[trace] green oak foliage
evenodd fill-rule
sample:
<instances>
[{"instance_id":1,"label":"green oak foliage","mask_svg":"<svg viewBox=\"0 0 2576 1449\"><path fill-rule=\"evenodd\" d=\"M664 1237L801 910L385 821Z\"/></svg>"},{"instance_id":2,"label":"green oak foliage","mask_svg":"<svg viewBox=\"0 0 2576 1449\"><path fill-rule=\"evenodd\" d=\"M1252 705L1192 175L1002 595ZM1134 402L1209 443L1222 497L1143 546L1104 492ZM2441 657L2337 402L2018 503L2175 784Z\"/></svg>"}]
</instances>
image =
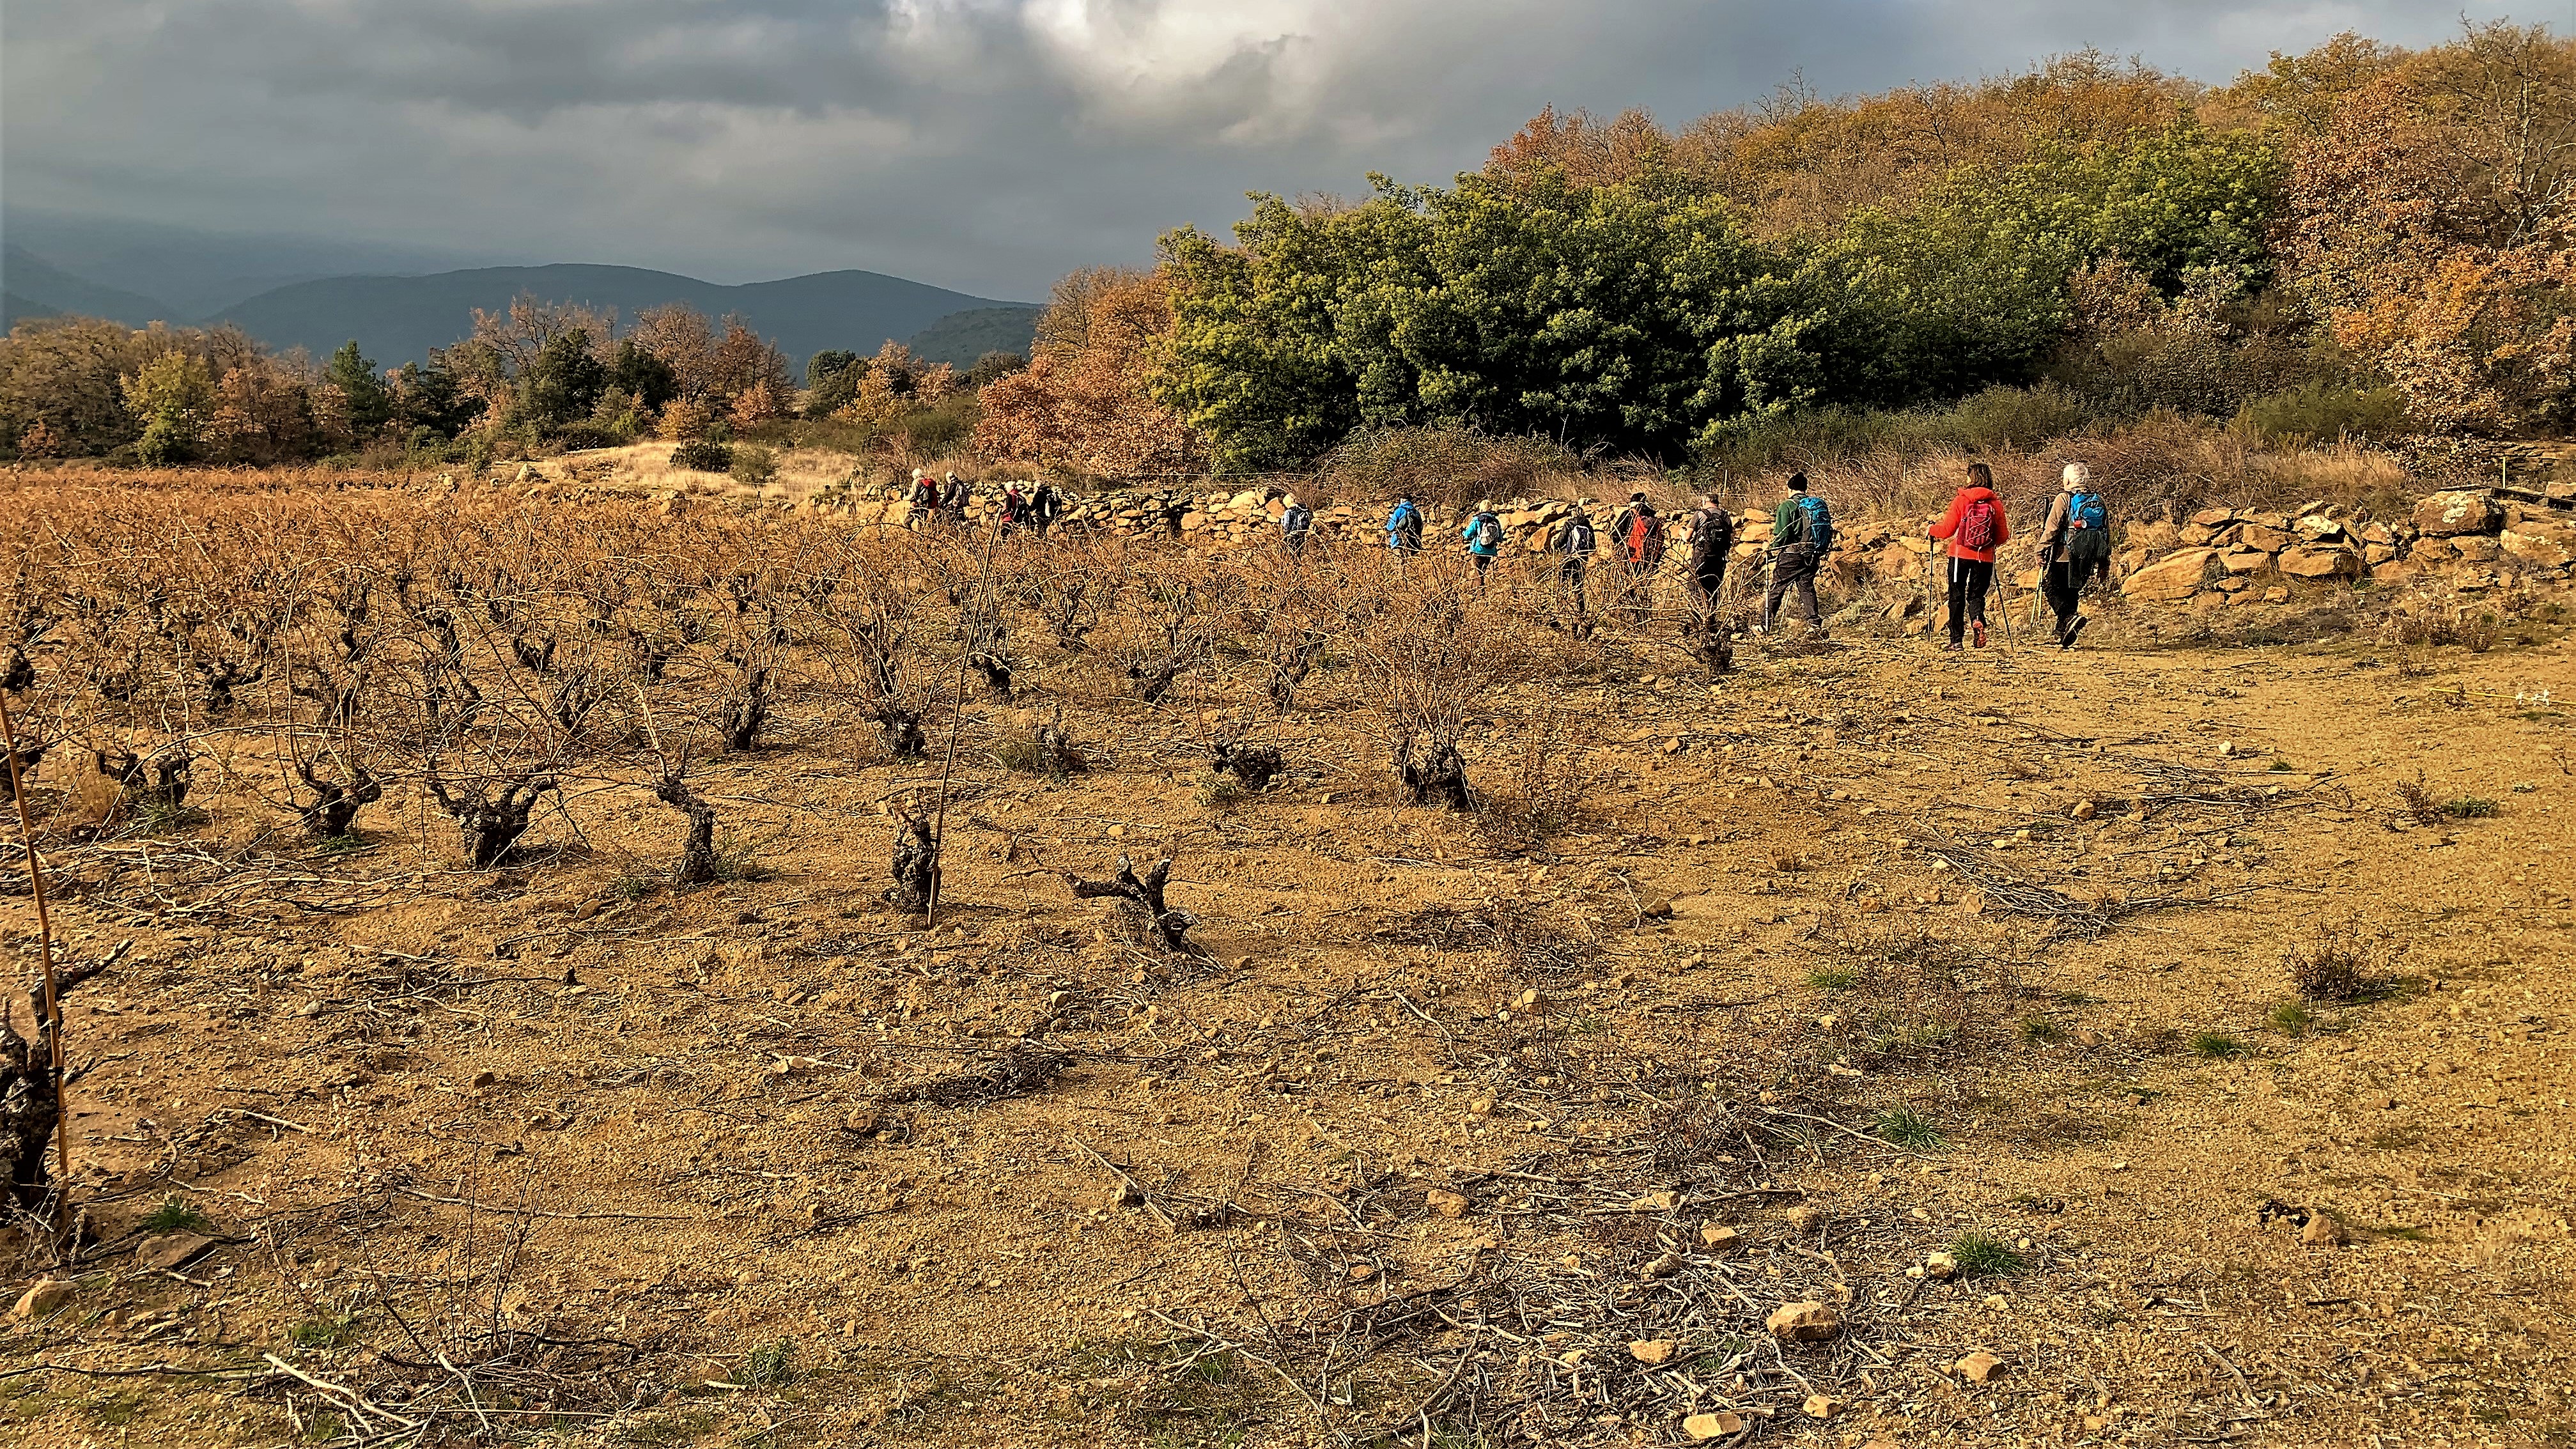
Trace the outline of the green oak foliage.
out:
<instances>
[{"instance_id":1,"label":"green oak foliage","mask_svg":"<svg viewBox=\"0 0 2576 1449\"><path fill-rule=\"evenodd\" d=\"M2281 158L2263 137L2209 132L2190 119L2123 142L2054 150L2004 171L1964 170L1909 210L1860 210L1831 235L1756 240L1726 199L1670 177L1584 188L1553 174L1507 179L1465 174L1449 189L1400 187L1378 177L1372 199L1344 210L1305 209L1259 194L1232 247L1188 226L1162 239L1174 322L1151 379L1157 395L1210 440L1221 467L1240 470L1302 465L1356 430L1447 425L1669 457L1717 445L1780 414L1818 403L1900 407L2032 378L2067 335L2066 277L2078 264L2118 253L2170 292L2214 268L2259 283L2269 262L2264 236L2278 205Z\"/></svg>"},{"instance_id":2,"label":"green oak foliage","mask_svg":"<svg viewBox=\"0 0 2576 1449\"><path fill-rule=\"evenodd\" d=\"M1995 177L1962 176L1945 189L1944 203L1987 218L2002 239L2035 247L2070 248L2080 260L2119 254L2169 296L2184 290L2187 274L2202 269L2233 270L2250 283L2267 279L2272 265L2266 236L2279 209L2286 163L2271 138L2254 133L2209 131L2188 116L2167 127L2122 144L2056 147Z\"/></svg>"},{"instance_id":3,"label":"green oak foliage","mask_svg":"<svg viewBox=\"0 0 2576 1449\"><path fill-rule=\"evenodd\" d=\"M1808 401L1822 379L1810 344L1818 299L1746 232L1722 199L1626 185L1581 189L1554 182L1509 184L1469 175L1448 191L1381 184L1370 202L1325 215L1262 195L1231 249L1187 227L1163 239L1173 287L1174 332L1156 379L1158 394L1212 439L1224 465L1263 468L1305 461L1354 429L1465 423L1493 433L1537 433L1624 451L1678 452L1706 433Z\"/></svg>"}]
</instances>

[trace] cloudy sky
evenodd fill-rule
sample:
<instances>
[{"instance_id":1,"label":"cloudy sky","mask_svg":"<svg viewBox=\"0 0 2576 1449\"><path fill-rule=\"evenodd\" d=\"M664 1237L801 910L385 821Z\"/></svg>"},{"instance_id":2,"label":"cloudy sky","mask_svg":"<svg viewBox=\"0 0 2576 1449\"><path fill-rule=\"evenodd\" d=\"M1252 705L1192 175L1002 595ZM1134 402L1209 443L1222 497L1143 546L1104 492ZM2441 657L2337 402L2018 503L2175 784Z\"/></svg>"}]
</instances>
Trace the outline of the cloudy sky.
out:
<instances>
[{"instance_id":1,"label":"cloudy sky","mask_svg":"<svg viewBox=\"0 0 2576 1449\"><path fill-rule=\"evenodd\" d=\"M2349 29L2407 44L2437 39L2501 7L2447 0L1116 0L7 0L0 22L8 203L211 229L395 242L521 262L592 261L663 267L726 283L861 266L990 296L1037 297L1070 266L1148 260L1154 234L1182 220L1220 228L1241 214L1244 190L1359 192L1371 169L1422 182L1469 168L1537 108L1647 106L1669 123L1756 98L1795 72L1828 93L1998 72L2088 44L2208 81Z\"/></svg>"}]
</instances>

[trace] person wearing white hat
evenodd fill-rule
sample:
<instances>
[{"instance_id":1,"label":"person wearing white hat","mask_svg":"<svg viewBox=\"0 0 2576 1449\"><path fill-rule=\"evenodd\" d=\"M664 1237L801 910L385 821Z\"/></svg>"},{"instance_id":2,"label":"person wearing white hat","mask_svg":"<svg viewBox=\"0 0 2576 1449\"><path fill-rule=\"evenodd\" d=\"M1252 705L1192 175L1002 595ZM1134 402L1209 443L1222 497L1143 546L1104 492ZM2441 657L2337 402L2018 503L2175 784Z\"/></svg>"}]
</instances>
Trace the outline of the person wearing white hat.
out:
<instances>
[{"instance_id":1,"label":"person wearing white hat","mask_svg":"<svg viewBox=\"0 0 2576 1449\"><path fill-rule=\"evenodd\" d=\"M2056 616L2055 637L2061 649L2072 648L2088 620L2079 612L2082 588L2097 573L2106 578L2111 550L2108 514L2100 495L2092 490L2089 469L2082 462L2071 462L2063 468L2061 491L2053 500L2042 544L2042 594Z\"/></svg>"}]
</instances>

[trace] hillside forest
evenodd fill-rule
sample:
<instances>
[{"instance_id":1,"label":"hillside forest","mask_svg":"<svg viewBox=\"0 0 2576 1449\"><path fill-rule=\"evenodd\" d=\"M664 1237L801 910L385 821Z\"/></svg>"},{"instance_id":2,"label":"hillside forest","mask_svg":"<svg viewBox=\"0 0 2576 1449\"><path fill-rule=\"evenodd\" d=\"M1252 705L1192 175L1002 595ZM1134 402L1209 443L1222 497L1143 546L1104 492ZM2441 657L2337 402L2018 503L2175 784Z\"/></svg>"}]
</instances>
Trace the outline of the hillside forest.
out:
<instances>
[{"instance_id":1,"label":"hillside forest","mask_svg":"<svg viewBox=\"0 0 2576 1449\"><path fill-rule=\"evenodd\" d=\"M1185 225L1164 235L1151 269L1088 269L1061 282L1029 362L997 353L964 375L887 350L815 356L799 391L779 350L742 324L672 306L618 319L533 298L477 320L471 339L386 372L349 347L321 363L266 353L241 334L57 319L21 323L0 346L0 437L19 456L262 464L339 456L470 462L663 436L680 443L763 437L919 460L957 452L1091 480L1306 469L1341 447L1423 430L1545 439L1576 454L1720 471L1765 461L1790 441L1940 433L1976 446L2179 415L2276 443L2428 433L2495 437L2556 433L2576 408L2576 311L2568 198L2576 160L2576 42L2499 22L2417 51L2346 34L2215 88L2088 52L1997 78L1830 99L1796 88L1670 129L1646 114L1541 113L1445 188L1376 177L1363 198L1257 196L1229 240Z\"/></svg>"}]
</instances>

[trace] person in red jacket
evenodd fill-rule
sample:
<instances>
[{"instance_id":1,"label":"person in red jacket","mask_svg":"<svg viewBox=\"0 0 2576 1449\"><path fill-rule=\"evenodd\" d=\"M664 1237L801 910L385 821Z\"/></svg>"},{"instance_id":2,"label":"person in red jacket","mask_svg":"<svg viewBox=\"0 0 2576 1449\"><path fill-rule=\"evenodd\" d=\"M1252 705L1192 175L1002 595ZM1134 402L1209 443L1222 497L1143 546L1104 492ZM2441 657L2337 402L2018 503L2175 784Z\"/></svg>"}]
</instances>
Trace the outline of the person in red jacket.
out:
<instances>
[{"instance_id":1,"label":"person in red jacket","mask_svg":"<svg viewBox=\"0 0 2576 1449\"><path fill-rule=\"evenodd\" d=\"M1973 626L1975 647L1986 646L1985 597L1993 580L1996 551L2011 537L2001 501L1993 489L1990 468L1980 461L1969 466L1969 485L1959 490L1943 516L1929 530L1932 539L1947 541L1947 587L1949 615L1947 650L1958 650L1969 626Z\"/></svg>"}]
</instances>

